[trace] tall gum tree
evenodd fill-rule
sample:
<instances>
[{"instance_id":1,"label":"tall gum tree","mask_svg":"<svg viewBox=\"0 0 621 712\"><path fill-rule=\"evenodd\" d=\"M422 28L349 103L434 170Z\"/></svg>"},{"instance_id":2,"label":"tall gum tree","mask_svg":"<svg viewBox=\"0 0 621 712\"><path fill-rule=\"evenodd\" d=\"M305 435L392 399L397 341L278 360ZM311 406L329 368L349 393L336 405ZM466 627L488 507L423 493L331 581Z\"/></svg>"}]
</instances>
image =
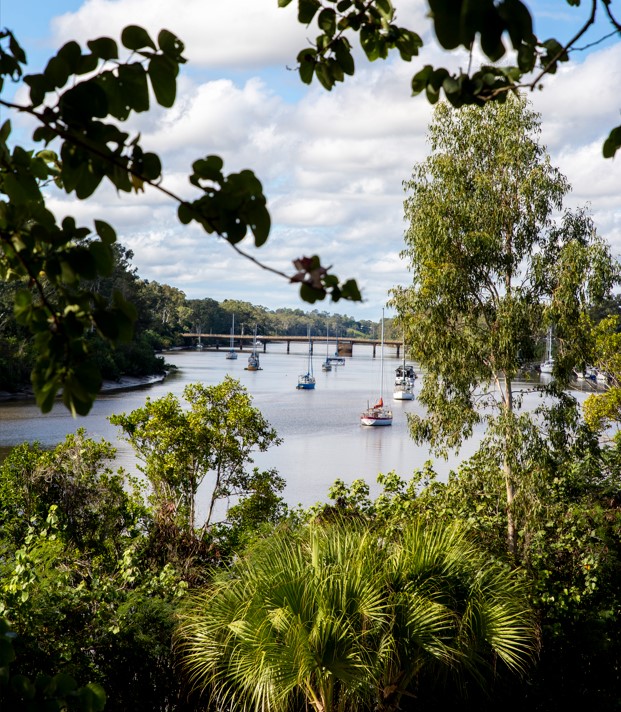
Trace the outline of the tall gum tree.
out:
<instances>
[{"instance_id":1,"label":"tall gum tree","mask_svg":"<svg viewBox=\"0 0 621 712\"><path fill-rule=\"evenodd\" d=\"M544 147L539 143L540 120L523 99L508 97L506 102L484 107L467 107L456 113L443 103L437 106L429 131L430 156L414 166L412 177L406 184L405 216L408 223L403 254L413 275L412 285L393 289L391 302L404 326L409 351L426 372L419 401L428 409L425 417L408 415L411 434L418 443L428 442L434 452L446 455L449 449L458 447L480 421L487 421L489 438L503 471L506 485L509 552L516 553L516 525L513 506L518 486L520 468L525 466L530 419L522 415L514 378L525 361L532 360L547 324L554 324L558 346L557 386L562 386L573 364L581 361L588 342L587 306L605 294L615 280L615 268L606 245L598 236L586 211L567 212L555 221L570 188L564 176L551 164Z\"/></svg>"}]
</instances>

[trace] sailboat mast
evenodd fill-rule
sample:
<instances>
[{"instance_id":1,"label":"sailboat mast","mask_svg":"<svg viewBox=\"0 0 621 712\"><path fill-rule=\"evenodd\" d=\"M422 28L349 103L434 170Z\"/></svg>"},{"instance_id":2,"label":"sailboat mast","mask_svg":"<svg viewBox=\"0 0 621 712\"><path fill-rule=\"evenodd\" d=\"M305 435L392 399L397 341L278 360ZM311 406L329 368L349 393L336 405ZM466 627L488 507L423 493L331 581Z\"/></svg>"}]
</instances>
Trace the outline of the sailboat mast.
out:
<instances>
[{"instance_id":1,"label":"sailboat mast","mask_svg":"<svg viewBox=\"0 0 621 712\"><path fill-rule=\"evenodd\" d=\"M384 370L383 352L384 350L384 309L382 309L381 334L380 362L381 363L380 372L380 398L383 398L383 392Z\"/></svg>"}]
</instances>

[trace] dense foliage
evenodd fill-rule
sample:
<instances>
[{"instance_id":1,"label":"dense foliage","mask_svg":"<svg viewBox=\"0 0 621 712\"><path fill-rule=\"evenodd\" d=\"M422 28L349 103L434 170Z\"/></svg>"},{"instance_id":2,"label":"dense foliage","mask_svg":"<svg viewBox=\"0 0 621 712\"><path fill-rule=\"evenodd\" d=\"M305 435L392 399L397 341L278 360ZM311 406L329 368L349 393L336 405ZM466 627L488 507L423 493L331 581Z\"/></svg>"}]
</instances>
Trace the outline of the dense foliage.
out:
<instances>
[{"instance_id":1,"label":"dense foliage","mask_svg":"<svg viewBox=\"0 0 621 712\"><path fill-rule=\"evenodd\" d=\"M17 634L14 644L16 659L11 666L11 676L34 681L42 675L52 678L59 675L103 686L107 696L106 711L195 710L175 666L171 645L176 613L188 589L206 582L213 567L221 567L253 533L281 518L285 510L279 495L285 483L273 472L246 472L252 446L262 447L275 440L275 434L252 407L248 395L232 382L206 389L194 385L195 409L188 417L207 454L203 466L217 477L219 460L226 462L226 480L219 485L219 495L227 486L230 499L217 524L203 522L201 527L190 527L184 501L189 474L181 466L169 480L166 501L151 485L159 485L110 469L115 450L107 443L91 441L81 429L50 452L32 444L15 448L0 466L0 612ZM168 447L167 435L175 428L178 412L159 418L159 448ZM242 421L244 411L248 418L224 439L219 424L229 414Z\"/></svg>"}]
</instances>

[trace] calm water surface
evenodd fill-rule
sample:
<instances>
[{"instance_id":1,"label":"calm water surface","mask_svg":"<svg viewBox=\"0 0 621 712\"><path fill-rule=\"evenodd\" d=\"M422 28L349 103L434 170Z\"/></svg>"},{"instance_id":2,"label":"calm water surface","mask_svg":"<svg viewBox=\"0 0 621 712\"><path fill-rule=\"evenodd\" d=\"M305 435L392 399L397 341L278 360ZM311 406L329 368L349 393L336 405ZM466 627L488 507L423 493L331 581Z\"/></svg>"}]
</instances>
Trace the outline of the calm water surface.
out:
<instances>
[{"instance_id":1,"label":"calm water surface","mask_svg":"<svg viewBox=\"0 0 621 712\"><path fill-rule=\"evenodd\" d=\"M41 415L34 403L12 402L0 404L0 448L6 449L24 441L37 441L48 447L64 439L65 435L83 426L91 437L107 439L118 448L118 464L134 471L136 462L131 448L119 438L119 430L107 421L112 413L128 412L143 405L147 397L156 399L170 392L181 398L185 385L199 381L209 385L220 383L227 373L240 380L252 396L254 402L283 440L282 444L254 457L255 465L262 469L275 468L287 481L284 497L288 503L308 505L327 498L327 490L337 477L349 482L363 477L376 493L376 474L393 470L406 479L430 457L427 447L416 446L407 435L406 412L422 412L417 401L392 401L392 382L394 370L399 363L394 354L384 357L384 399L393 406L393 426L370 428L359 425L359 415L369 402L376 402L380 388L380 358L373 359L371 348L355 347L354 356L343 366L326 373L320 370L326 351L316 344L314 361L316 390L296 391L297 378L307 367L306 347L301 344L291 346L292 354L285 354L285 344L270 344L267 353L261 353L261 372L245 372L248 353L241 353L236 361L225 360L225 352L190 351L165 353L166 360L179 368L162 383L135 390L105 394L98 398L88 416L74 420L59 402L49 414ZM444 475L462 459L473 453L480 437L481 431L450 461L434 461L437 470ZM535 407L540 397L529 391L525 396L525 407ZM421 378L416 381L415 394L420 388Z\"/></svg>"}]
</instances>

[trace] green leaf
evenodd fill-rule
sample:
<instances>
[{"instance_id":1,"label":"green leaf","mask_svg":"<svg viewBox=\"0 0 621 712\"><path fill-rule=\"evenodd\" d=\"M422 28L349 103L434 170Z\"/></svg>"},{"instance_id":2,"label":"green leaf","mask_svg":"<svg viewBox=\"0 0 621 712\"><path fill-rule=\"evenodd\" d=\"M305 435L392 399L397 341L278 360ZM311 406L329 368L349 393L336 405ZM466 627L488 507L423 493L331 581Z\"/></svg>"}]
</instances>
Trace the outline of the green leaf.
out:
<instances>
[{"instance_id":1,"label":"green leaf","mask_svg":"<svg viewBox=\"0 0 621 712\"><path fill-rule=\"evenodd\" d=\"M621 149L621 125L611 130L603 145L603 154L604 158L613 158L620 147Z\"/></svg>"},{"instance_id":2,"label":"green leaf","mask_svg":"<svg viewBox=\"0 0 621 712\"><path fill-rule=\"evenodd\" d=\"M297 59L299 66L299 72L301 81L306 84L311 84L317 63L315 49L308 48L303 50L298 54Z\"/></svg>"},{"instance_id":3,"label":"green leaf","mask_svg":"<svg viewBox=\"0 0 621 712\"><path fill-rule=\"evenodd\" d=\"M299 0L298 9L298 21L302 24L306 25L310 23L321 6L319 0Z\"/></svg>"},{"instance_id":4,"label":"green leaf","mask_svg":"<svg viewBox=\"0 0 621 712\"><path fill-rule=\"evenodd\" d=\"M327 8L322 10L318 17L318 25L328 36L332 37L336 31L336 14L334 10L330 8Z\"/></svg>"},{"instance_id":5,"label":"green leaf","mask_svg":"<svg viewBox=\"0 0 621 712\"><path fill-rule=\"evenodd\" d=\"M49 87L49 82L43 74L34 75L24 76L23 82L30 87L30 100L33 106L36 107L40 105L43 101L47 92L53 90L53 87Z\"/></svg>"},{"instance_id":6,"label":"green leaf","mask_svg":"<svg viewBox=\"0 0 621 712\"><path fill-rule=\"evenodd\" d=\"M156 55L149 61L148 74L156 99L161 106L168 108L172 107L175 101L176 95L176 78L178 71L177 65L170 59L166 56Z\"/></svg>"},{"instance_id":7,"label":"green leaf","mask_svg":"<svg viewBox=\"0 0 621 712\"><path fill-rule=\"evenodd\" d=\"M224 164L222 158L216 155L210 155L193 163L192 167L194 172L200 179L209 180L216 182L221 182L223 179L222 169Z\"/></svg>"},{"instance_id":8,"label":"green leaf","mask_svg":"<svg viewBox=\"0 0 621 712\"><path fill-rule=\"evenodd\" d=\"M74 41L70 41L63 46L57 53L57 57L63 60L67 65L71 73L76 73L79 67L82 54L79 44Z\"/></svg>"},{"instance_id":9,"label":"green leaf","mask_svg":"<svg viewBox=\"0 0 621 712\"><path fill-rule=\"evenodd\" d=\"M389 0L376 0L375 5L385 20L391 21L394 13L391 1Z\"/></svg>"},{"instance_id":10,"label":"green leaf","mask_svg":"<svg viewBox=\"0 0 621 712\"><path fill-rule=\"evenodd\" d=\"M57 694L60 697L65 697L77 688L77 684L74 678L67 674L61 673L54 676L54 680Z\"/></svg>"},{"instance_id":11,"label":"green leaf","mask_svg":"<svg viewBox=\"0 0 621 712\"><path fill-rule=\"evenodd\" d=\"M460 45L461 41L459 21L460 21L460 13L456 13L453 4L450 0L429 0L429 5L432 15L436 36L441 46L446 49L455 49Z\"/></svg>"},{"instance_id":12,"label":"green leaf","mask_svg":"<svg viewBox=\"0 0 621 712\"><path fill-rule=\"evenodd\" d=\"M123 29L121 36L121 41L124 47L131 50L139 50L148 47L156 50L156 46L146 30L139 26L131 25Z\"/></svg>"},{"instance_id":13,"label":"green leaf","mask_svg":"<svg viewBox=\"0 0 621 712\"><path fill-rule=\"evenodd\" d=\"M69 124L86 122L94 118L105 118L108 114L108 101L107 96L101 85L93 79L78 84L64 93L59 102L59 108L61 115Z\"/></svg>"},{"instance_id":14,"label":"green leaf","mask_svg":"<svg viewBox=\"0 0 621 712\"><path fill-rule=\"evenodd\" d=\"M72 72L68 64L59 56L55 56L50 59L44 71L45 78L56 88L60 88L64 86Z\"/></svg>"},{"instance_id":15,"label":"green leaf","mask_svg":"<svg viewBox=\"0 0 621 712\"><path fill-rule=\"evenodd\" d=\"M81 57L78 68L75 73L77 75L81 75L88 74L95 71L97 69L99 62L98 58L94 55L89 53L90 54L83 54Z\"/></svg>"},{"instance_id":16,"label":"green leaf","mask_svg":"<svg viewBox=\"0 0 621 712\"><path fill-rule=\"evenodd\" d=\"M317 78L324 88L330 91L334 85L334 78L326 62L321 62L316 65L315 71Z\"/></svg>"},{"instance_id":17,"label":"green leaf","mask_svg":"<svg viewBox=\"0 0 621 712\"><path fill-rule=\"evenodd\" d=\"M116 242L116 234L113 228L107 223L101 220L96 219L94 222L96 231L102 241L106 245L110 245Z\"/></svg>"},{"instance_id":18,"label":"green leaf","mask_svg":"<svg viewBox=\"0 0 621 712\"><path fill-rule=\"evenodd\" d=\"M268 240L271 224L271 220L270 215L265 206L261 206L255 210L254 210L250 218L250 226L254 236L256 248L261 246Z\"/></svg>"},{"instance_id":19,"label":"green leaf","mask_svg":"<svg viewBox=\"0 0 621 712\"><path fill-rule=\"evenodd\" d=\"M339 38L334 44L334 48L335 58L344 73L350 76L354 74L355 70L354 60L350 50L349 42L343 38Z\"/></svg>"},{"instance_id":20,"label":"green leaf","mask_svg":"<svg viewBox=\"0 0 621 712\"><path fill-rule=\"evenodd\" d=\"M185 48L183 42L173 33L164 29L158 33L158 45L162 51L171 58L174 57L177 62L185 62L181 55Z\"/></svg>"},{"instance_id":21,"label":"green leaf","mask_svg":"<svg viewBox=\"0 0 621 712\"><path fill-rule=\"evenodd\" d=\"M147 79L147 75L141 64L137 63L133 63L128 65L121 65L118 70L119 86L122 98L126 105L137 112L143 112L149 110L149 96Z\"/></svg>"},{"instance_id":22,"label":"green leaf","mask_svg":"<svg viewBox=\"0 0 621 712\"><path fill-rule=\"evenodd\" d=\"M157 154L149 152L142 155L142 166L141 175L145 180L154 181L158 179L161 175L162 165L161 167L161 162Z\"/></svg>"},{"instance_id":23,"label":"green leaf","mask_svg":"<svg viewBox=\"0 0 621 712\"><path fill-rule=\"evenodd\" d=\"M95 683L88 683L83 689L89 690L90 696L89 703L91 708L88 708L87 712L101 712L105 709L106 701L106 694L104 689L99 685Z\"/></svg>"},{"instance_id":24,"label":"green leaf","mask_svg":"<svg viewBox=\"0 0 621 712\"><path fill-rule=\"evenodd\" d=\"M434 71L432 65L427 65L422 69L416 73L412 79L411 86L413 95L417 95L426 89L428 83Z\"/></svg>"},{"instance_id":25,"label":"green leaf","mask_svg":"<svg viewBox=\"0 0 621 712\"><path fill-rule=\"evenodd\" d=\"M87 45L93 55L105 61L114 59L118 59L118 48L117 44L113 39L106 37L101 37L94 40L88 41Z\"/></svg>"},{"instance_id":26,"label":"green leaf","mask_svg":"<svg viewBox=\"0 0 621 712\"><path fill-rule=\"evenodd\" d=\"M315 288L303 282L300 287L300 296L303 301L310 303L314 303L325 298L325 291L321 289Z\"/></svg>"},{"instance_id":27,"label":"green leaf","mask_svg":"<svg viewBox=\"0 0 621 712\"><path fill-rule=\"evenodd\" d=\"M419 35L404 29L399 29L399 35L395 43L401 57L405 61L411 61L413 56L418 56L419 49L423 47L423 42Z\"/></svg>"},{"instance_id":28,"label":"green leaf","mask_svg":"<svg viewBox=\"0 0 621 712\"><path fill-rule=\"evenodd\" d=\"M448 76L450 77L445 78L443 82L442 86L444 90L447 95L456 93L460 92L461 88L460 84L455 78Z\"/></svg>"},{"instance_id":29,"label":"green leaf","mask_svg":"<svg viewBox=\"0 0 621 712\"><path fill-rule=\"evenodd\" d=\"M362 296L356 281L351 279L343 283L340 288L342 297L354 301L362 301Z\"/></svg>"},{"instance_id":30,"label":"green leaf","mask_svg":"<svg viewBox=\"0 0 621 712\"><path fill-rule=\"evenodd\" d=\"M375 28L364 24L360 31L360 43L369 61L373 61L379 57L379 49L378 44L379 34Z\"/></svg>"},{"instance_id":31,"label":"green leaf","mask_svg":"<svg viewBox=\"0 0 621 712\"><path fill-rule=\"evenodd\" d=\"M177 212L179 220L182 224L187 225L195 218L195 214L194 210L190 204L186 203L180 203Z\"/></svg>"}]
</instances>

